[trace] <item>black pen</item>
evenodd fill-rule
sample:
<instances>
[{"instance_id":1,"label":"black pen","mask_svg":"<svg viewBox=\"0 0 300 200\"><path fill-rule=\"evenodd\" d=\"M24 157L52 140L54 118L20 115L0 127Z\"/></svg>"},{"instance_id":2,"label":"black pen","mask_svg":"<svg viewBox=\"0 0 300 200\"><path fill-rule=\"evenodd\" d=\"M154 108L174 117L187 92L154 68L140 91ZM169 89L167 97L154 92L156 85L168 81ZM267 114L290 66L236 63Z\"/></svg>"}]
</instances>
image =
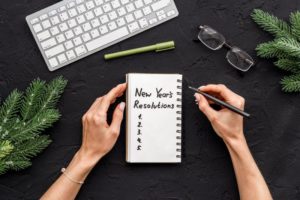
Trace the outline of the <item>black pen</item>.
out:
<instances>
[{"instance_id":1,"label":"black pen","mask_svg":"<svg viewBox=\"0 0 300 200\"><path fill-rule=\"evenodd\" d=\"M197 93L201 94L218 105L223 106L236 113L248 118L250 118L250 114L243 111L217 98L204 92L203 92L200 90L196 88L189 86L189 90L190 89Z\"/></svg>"}]
</instances>

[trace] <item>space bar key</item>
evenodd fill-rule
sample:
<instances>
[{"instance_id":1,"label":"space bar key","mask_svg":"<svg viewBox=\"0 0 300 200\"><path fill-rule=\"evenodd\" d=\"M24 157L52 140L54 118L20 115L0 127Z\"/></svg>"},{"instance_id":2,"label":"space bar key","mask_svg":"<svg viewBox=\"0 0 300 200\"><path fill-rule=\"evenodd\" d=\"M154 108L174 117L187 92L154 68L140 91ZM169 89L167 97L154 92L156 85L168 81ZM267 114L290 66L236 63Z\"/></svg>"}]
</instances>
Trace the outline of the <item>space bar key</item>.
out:
<instances>
[{"instance_id":1,"label":"space bar key","mask_svg":"<svg viewBox=\"0 0 300 200\"><path fill-rule=\"evenodd\" d=\"M129 34L129 33L126 27L124 27L109 33L103 36L91 41L87 43L86 42L86 46L89 52L90 51L91 51L103 46L104 46L127 35Z\"/></svg>"}]
</instances>

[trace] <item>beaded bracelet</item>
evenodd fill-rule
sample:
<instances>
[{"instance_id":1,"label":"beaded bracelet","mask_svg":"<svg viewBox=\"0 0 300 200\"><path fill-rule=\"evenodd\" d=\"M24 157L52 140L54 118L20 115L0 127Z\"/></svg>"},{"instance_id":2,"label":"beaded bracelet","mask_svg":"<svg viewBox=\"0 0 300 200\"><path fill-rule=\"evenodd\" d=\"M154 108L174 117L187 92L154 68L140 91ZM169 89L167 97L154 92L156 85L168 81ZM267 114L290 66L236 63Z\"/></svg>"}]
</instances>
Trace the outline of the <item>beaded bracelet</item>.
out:
<instances>
[{"instance_id":1,"label":"beaded bracelet","mask_svg":"<svg viewBox=\"0 0 300 200\"><path fill-rule=\"evenodd\" d=\"M82 185L84 182L85 181L77 181L72 178L67 174L66 169L67 168L62 168L61 171L64 176L65 174L65 177L71 181L71 182Z\"/></svg>"}]
</instances>

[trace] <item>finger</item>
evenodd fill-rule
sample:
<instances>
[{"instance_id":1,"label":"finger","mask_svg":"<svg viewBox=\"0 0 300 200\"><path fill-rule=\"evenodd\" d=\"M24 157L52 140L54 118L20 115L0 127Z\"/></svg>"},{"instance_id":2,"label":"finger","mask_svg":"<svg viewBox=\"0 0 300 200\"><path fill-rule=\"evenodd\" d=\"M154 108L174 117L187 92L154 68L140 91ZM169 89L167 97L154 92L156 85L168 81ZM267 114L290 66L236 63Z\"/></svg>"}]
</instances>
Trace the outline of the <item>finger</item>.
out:
<instances>
[{"instance_id":1,"label":"finger","mask_svg":"<svg viewBox=\"0 0 300 200\"><path fill-rule=\"evenodd\" d=\"M121 102L115 109L114 114L113 112L113 117L112 122L110 126L110 130L112 134L116 134L119 135L121 124L123 119L123 115L125 107L125 103L123 102Z\"/></svg>"},{"instance_id":2,"label":"finger","mask_svg":"<svg viewBox=\"0 0 300 200\"><path fill-rule=\"evenodd\" d=\"M233 92L224 85L218 85L208 84L210 85L200 87L199 89L204 92L215 93L221 97L224 98L225 101L231 101L233 99L237 98L241 98L240 96Z\"/></svg>"},{"instance_id":3,"label":"finger","mask_svg":"<svg viewBox=\"0 0 300 200\"><path fill-rule=\"evenodd\" d=\"M123 94L126 89L127 84L125 82L124 84L120 84L114 88L107 94L104 96L99 106L99 111L102 113L106 113L110 105L116 98L122 94Z\"/></svg>"},{"instance_id":4,"label":"finger","mask_svg":"<svg viewBox=\"0 0 300 200\"><path fill-rule=\"evenodd\" d=\"M216 111L210 107L209 103L208 102L204 96L200 94L195 94L195 96L199 103L198 104L199 109L204 113L211 122L215 120L213 119L216 119L217 113L217 111Z\"/></svg>"},{"instance_id":5,"label":"finger","mask_svg":"<svg viewBox=\"0 0 300 200\"><path fill-rule=\"evenodd\" d=\"M89 109L88 112L90 112L94 111L97 106L98 104L99 106L100 101L101 103L102 97L98 97L93 103Z\"/></svg>"}]
</instances>

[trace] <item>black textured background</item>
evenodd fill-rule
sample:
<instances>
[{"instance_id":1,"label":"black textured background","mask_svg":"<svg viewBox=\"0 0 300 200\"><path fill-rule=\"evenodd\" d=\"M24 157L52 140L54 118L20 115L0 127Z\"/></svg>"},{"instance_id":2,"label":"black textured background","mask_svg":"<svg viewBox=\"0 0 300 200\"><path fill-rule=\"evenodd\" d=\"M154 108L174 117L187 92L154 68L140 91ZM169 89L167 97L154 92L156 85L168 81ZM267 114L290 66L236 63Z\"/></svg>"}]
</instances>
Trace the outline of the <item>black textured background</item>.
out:
<instances>
[{"instance_id":1,"label":"black textured background","mask_svg":"<svg viewBox=\"0 0 300 200\"><path fill-rule=\"evenodd\" d=\"M174 20L91 56L55 72L49 72L25 22L25 16L59 1L57 0L0 0L0 94L4 99L13 88L23 89L36 77L48 80L62 74L70 81L59 105L63 118L48 132L54 141L43 153L33 160L33 166L21 172L10 172L0 177L0 199L38 199L58 176L62 166L66 166L74 153L78 149L81 139L81 117L96 97L101 96L118 83L124 82L126 72L181 73L194 82L196 86L209 83L223 83L245 97L247 101L246 109L252 114L253 118L245 121L245 133L251 150L268 184L275 199L300 199L300 154L299 95L282 93L278 83L283 74L268 61L256 58L254 49L258 43L272 39L269 35L260 30L251 20L249 15L254 8L261 8L287 20L290 12L299 9L300 2L293 0L225 0L176 0L180 16ZM181 165L130 165L125 163L125 130L123 126L121 135L113 151L98 164L88 178L77 199L202 199L206 200L217 199L239 199L238 192L234 174L229 155L222 141L215 135L206 118L197 110L192 93L185 86L184 105L184 157ZM222 32L230 42L248 51L257 61L257 65L243 76L225 62L225 49L215 52L211 52L200 44L195 44L191 40L196 34L195 27L200 24L207 24ZM106 62L101 57L106 53L167 40L175 40L177 45L176 50L157 54L152 53Z\"/></svg>"}]
</instances>

